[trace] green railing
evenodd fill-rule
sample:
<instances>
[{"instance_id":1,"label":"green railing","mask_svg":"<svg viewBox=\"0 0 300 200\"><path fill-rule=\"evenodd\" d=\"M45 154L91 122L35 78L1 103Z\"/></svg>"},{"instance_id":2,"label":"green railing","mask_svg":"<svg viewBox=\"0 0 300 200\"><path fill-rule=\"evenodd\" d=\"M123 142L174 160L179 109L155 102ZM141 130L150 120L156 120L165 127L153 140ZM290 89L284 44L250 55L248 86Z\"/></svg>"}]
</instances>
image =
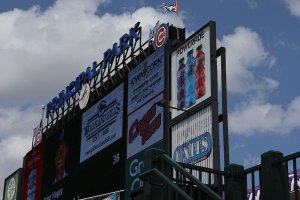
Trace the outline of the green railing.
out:
<instances>
[{"instance_id":1,"label":"green railing","mask_svg":"<svg viewBox=\"0 0 300 200\"><path fill-rule=\"evenodd\" d=\"M297 165L300 159L300 152L285 156L281 152L275 151L269 151L261 155L261 164L255 166L247 169L240 165L235 164L231 164L225 167L223 171L201 167L193 165L175 162L161 150L151 149L145 153L145 158L144 162L145 166L144 171L140 176L144 183L142 199L148 200L152 199L159 200L170 200L185 199L189 200L193 199L208 200L214 199L237 200L300 200L299 196L300 180L299 171ZM291 171L292 178L288 179L288 172ZM257 191L259 185L259 195L256 195ZM291 189L293 186L293 192Z\"/></svg>"},{"instance_id":2,"label":"green railing","mask_svg":"<svg viewBox=\"0 0 300 200\"><path fill-rule=\"evenodd\" d=\"M145 158L144 162L145 166L144 171L139 177L144 181L144 187L143 191L145 200L152 199L158 200L162 199L166 200L171 199L184 199L188 200L199 199L203 199L222 200L221 196L214 191L208 186L200 181L188 171L179 164L166 155L163 151L155 149L151 149L145 153Z\"/></svg>"}]
</instances>

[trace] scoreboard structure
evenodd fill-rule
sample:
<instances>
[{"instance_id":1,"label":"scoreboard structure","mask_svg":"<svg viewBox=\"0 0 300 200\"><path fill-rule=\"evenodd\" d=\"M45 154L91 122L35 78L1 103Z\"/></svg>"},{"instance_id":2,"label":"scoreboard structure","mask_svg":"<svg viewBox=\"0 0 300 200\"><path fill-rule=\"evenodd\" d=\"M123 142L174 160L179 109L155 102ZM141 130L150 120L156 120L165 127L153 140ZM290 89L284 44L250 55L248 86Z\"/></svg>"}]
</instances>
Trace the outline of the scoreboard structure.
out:
<instances>
[{"instance_id":1,"label":"scoreboard structure","mask_svg":"<svg viewBox=\"0 0 300 200\"><path fill-rule=\"evenodd\" d=\"M176 161L216 169L220 168L219 126L217 73L216 28L215 22L210 21L185 40L185 30L177 28L168 24L156 24L146 42L142 43L142 29L139 22L129 29L119 40L103 53L103 59L99 62L94 62L82 72L49 102L46 107L46 115L47 121L43 129L43 135L42 142L25 155L23 164L24 172L21 200L40 199L44 200L69 199L80 199L116 191L123 191L119 198L128 200L131 191L141 188L144 183L138 178L144 167L143 158L145 150L153 147L162 149Z\"/></svg>"}]
</instances>

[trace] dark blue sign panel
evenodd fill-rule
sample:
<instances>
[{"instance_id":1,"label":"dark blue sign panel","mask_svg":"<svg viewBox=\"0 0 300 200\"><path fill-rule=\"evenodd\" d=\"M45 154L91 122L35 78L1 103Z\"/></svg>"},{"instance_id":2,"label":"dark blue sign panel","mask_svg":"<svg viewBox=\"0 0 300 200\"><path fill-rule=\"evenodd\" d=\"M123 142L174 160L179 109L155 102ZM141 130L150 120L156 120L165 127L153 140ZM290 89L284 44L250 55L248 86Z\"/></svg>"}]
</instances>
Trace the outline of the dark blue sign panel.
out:
<instances>
[{"instance_id":1,"label":"dark blue sign panel","mask_svg":"<svg viewBox=\"0 0 300 200\"><path fill-rule=\"evenodd\" d=\"M123 125L123 97L124 85L122 84L107 95L89 109L83 114L82 123L81 141L81 145L80 162L82 162L110 145L122 137Z\"/></svg>"}]
</instances>

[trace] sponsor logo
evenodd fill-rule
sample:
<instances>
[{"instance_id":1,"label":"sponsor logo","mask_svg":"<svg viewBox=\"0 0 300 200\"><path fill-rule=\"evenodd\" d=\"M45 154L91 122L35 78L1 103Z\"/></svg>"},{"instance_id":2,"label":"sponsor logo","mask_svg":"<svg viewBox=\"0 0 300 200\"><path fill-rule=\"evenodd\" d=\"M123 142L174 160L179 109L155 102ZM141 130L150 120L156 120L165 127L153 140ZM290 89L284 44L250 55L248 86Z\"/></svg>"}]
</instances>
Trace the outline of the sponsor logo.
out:
<instances>
[{"instance_id":1,"label":"sponsor logo","mask_svg":"<svg viewBox=\"0 0 300 200\"><path fill-rule=\"evenodd\" d=\"M143 187L143 180L142 182L139 178L139 175L142 171L144 169L144 165L143 161L136 159L134 159L130 164L130 172L129 172L131 177L134 179L131 184L131 185L130 189L133 190L137 188L139 188Z\"/></svg>"},{"instance_id":2,"label":"sponsor logo","mask_svg":"<svg viewBox=\"0 0 300 200\"><path fill-rule=\"evenodd\" d=\"M139 82L150 72L158 67L162 62L160 58L159 58L155 60L149 65L148 66L147 62L145 62L143 70L140 72L130 80L130 83L132 86Z\"/></svg>"},{"instance_id":3,"label":"sponsor logo","mask_svg":"<svg viewBox=\"0 0 300 200\"><path fill-rule=\"evenodd\" d=\"M211 133L207 132L190 140L178 146L175 150L173 154L173 159L178 162L187 163L191 163L193 164L199 162L208 158L211 152L212 148L212 142Z\"/></svg>"},{"instance_id":4,"label":"sponsor logo","mask_svg":"<svg viewBox=\"0 0 300 200\"><path fill-rule=\"evenodd\" d=\"M201 32L197 34L197 35L192 38L187 42L179 48L178 48L176 52L177 52L177 56L179 56L190 49L194 47L195 43L201 41L201 38L202 40L205 36L205 31L201 31Z\"/></svg>"},{"instance_id":5,"label":"sponsor logo","mask_svg":"<svg viewBox=\"0 0 300 200\"><path fill-rule=\"evenodd\" d=\"M131 143L140 135L142 139L142 145L144 145L151 137L155 132L161 125L161 112L157 117L156 114L156 104L153 104L153 105L146 113L139 122L139 120L137 118L130 127L129 132L129 143Z\"/></svg>"},{"instance_id":6,"label":"sponsor logo","mask_svg":"<svg viewBox=\"0 0 300 200\"><path fill-rule=\"evenodd\" d=\"M84 132L84 134L87 140L89 140L95 136L97 135L103 137L101 136L105 136L108 132L108 127L114 123L117 119L118 115L120 111L120 103L115 100L114 100L108 104L105 100L102 100L99 104L98 106L97 113L90 118L87 123L86 127L84 127L85 134Z\"/></svg>"},{"instance_id":7,"label":"sponsor logo","mask_svg":"<svg viewBox=\"0 0 300 200\"><path fill-rule=\"evenodd\" d=\"M156 50L161 47L165 44L166 44L168 37L168 26L165 24L161 24L156 33L154 39L154 47Z\"/></svg>"}]
</instances>

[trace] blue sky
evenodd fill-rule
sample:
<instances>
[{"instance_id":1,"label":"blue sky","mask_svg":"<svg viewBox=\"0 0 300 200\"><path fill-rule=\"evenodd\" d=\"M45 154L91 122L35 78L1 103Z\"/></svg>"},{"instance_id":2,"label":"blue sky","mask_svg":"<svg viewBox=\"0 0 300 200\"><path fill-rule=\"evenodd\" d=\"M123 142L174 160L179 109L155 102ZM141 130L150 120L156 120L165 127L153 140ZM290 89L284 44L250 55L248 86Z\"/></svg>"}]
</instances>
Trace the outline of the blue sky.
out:
<instances>
[{"instance_id":1,"label":"blue sky","mask_svg":"<svg viewBox=\"0 0 300 200\"><path fill-rule=\"evenodd\" d=\"M160 7L161 3L172 4L172 0L139 0L135 1L97 0L45 0L41 1L29 0L1 0L0 5L0 70L0 180L0 196L2 196L2 190L4 179L22 165L23 156L31 149L32 130L37 124L41 115L40 106L46 103L95 60L101 60L103 52L113 44L124 33L139 20L143 29L144 35L148 35L149 29L155 25L156 21L167 22L186 28L187 33L191 34L210 20L216 21L218 46L224 46L227 50L229 123L230 151L231 162L244 165L248 168L260 162L260 154L272 149L288 154L299 151L300 133L300 94L298 85L300 49L300 0L275 0L271 1L249 0L231 0L193 1L179 0L179 16L164 12Z\"/></svg>"}]
</instances>

